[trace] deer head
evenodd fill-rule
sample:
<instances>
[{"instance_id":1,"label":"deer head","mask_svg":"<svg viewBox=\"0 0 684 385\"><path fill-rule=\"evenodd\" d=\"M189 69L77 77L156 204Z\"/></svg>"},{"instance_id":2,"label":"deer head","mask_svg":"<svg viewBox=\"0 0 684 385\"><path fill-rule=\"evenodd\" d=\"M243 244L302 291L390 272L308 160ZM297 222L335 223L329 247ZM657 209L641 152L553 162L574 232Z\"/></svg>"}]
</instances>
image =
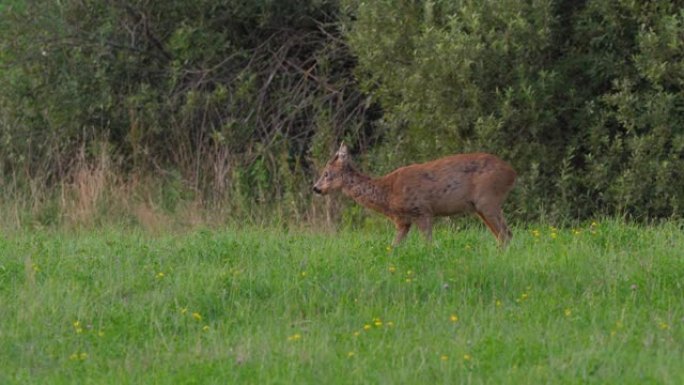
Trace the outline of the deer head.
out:
<instances>
[{"instance_id":1,"label":"deer head","mask_svg":"<svg viewBox=\"0 0 684 385\"><path fill-rule=\"evenodd\" d=\"M348 148L343 142L339 149L327 164L318 180L313 186L313 190L315 193L324 195L336 190L339 190L343 185L343 173L349 169L350 162Z\"/></svg>"}]
</instances>

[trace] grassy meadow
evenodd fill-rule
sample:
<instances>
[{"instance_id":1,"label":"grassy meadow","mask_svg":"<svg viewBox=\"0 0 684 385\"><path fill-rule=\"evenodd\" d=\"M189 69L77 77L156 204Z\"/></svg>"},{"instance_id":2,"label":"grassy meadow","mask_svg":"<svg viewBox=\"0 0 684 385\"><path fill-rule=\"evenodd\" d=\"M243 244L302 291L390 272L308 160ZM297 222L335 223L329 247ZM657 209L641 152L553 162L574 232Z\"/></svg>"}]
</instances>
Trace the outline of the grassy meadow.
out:
<instances>
[{"instance_id":1,"label":"grassy meadow","mask_svg":"<svg viewBox=\"0 0 684 385\"><path fill-rule=\"evenodd\" d=\"M343 230L337 233L256 228L196 230L183 234L151 235L136 230L42 231L0 235L0 384L429 384L684 384L684 237L680 224L672 222L650 227L604 221L562 230L547 226L514 227L514 239L508 250L498 250L493 238L478 224L459 230L444 222L434 230L435 245L429 247L413 231L404 245L392 251L387 248L393 234L389 227L373 231Z\"/></svg>"}]
</instances>

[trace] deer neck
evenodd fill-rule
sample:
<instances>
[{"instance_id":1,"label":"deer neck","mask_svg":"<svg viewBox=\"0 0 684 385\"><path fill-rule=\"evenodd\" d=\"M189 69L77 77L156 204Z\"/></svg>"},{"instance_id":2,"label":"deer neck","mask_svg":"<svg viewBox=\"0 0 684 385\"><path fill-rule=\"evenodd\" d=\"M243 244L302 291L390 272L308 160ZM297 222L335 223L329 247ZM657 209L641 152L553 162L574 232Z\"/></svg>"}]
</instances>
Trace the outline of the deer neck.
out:
<instances>
[{"instance_id":1,"label":"deer neck","mask_svg":"<svg viewBox=\"0 0 684 385\"><path fill-rule=\"evenodd\" d=\"M385 214L389 213L388 194L385 187L380 185L377 181L368 176L363 174L352 168L350 168L343 177L343 183L342 192L360 204L364 206Z\"/></svg>"}]
</instances>

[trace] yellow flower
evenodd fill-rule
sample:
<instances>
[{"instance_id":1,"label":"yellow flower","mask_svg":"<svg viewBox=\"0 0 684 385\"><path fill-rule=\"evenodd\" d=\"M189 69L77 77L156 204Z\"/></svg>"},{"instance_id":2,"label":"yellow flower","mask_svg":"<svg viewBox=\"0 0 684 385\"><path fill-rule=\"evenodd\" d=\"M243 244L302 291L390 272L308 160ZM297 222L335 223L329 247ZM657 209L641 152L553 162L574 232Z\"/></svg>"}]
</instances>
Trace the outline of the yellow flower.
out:
<instances>
[{"instance_id":1,"label":"yellow flower","mask_svg":"<svg viewBox=\"0 0 684 385\"><path fill-rule=\"evenodd\" d=\"M76 320L78 321L73 322L74 331L78 334L82 333L83 331L82 327L81 326L80 321Z\"/></svg>"},{"instance_id":2,"label":"yellow flower","mask_svg":"<svg viewBox=\"0 0 684 385\"><path fill-rule=\"evenodd\" d=\"M355 354L354 352L350 351L347 353L347 357L350 358L354 356Z\"/></svg>"},{"instance_id":3,"label":"yellow flower","mask_svg":"<svg viewBox=\"0 0 684 385\"><path fill-rule=\"evenodd\" d=\"M556 232L552 232L550 235L550 236L552 239L556 239L558 235Z\"/></svg>"},{"instance_id":4,"label":"yellow flower","mask_svg":"<svg viewBox=\"0 0 684 385\"><path fill-rule=\"evenodd\" d=\"M301 339L302 338L301 334L297 333L293 335L288 337L288 341L297 341Z\"/></svg>"},{"instance_id":5,"label":"yellow flower","mask_svg":"<svg viewBox=\"0 0 684 385\"><path fill-rule=\"evenodd\" d=\"M366 323L363 327L363 329L367 331L371 329L372 328L371 325L367 324Z\"/></svg>"},{"instance_id":6,"label":"yellow flower","mask_svg":"<svg viewBox=\"0 0 684 385\"><path fill-rule=\"evenodd\" d=\"M306 277L307 276L307 272L306 271L302 271L304 272L301 272L301 277Z\"/></svg>"},{"instance_id":7,"label":"yellow flower","mask_svg":"<svg viewBox=\"0 0 684 385\"><path fill-rule=\"evenodd\" d=\"M497 307L501 307L502 306L502 302L500 300L496 300L495 302L495 306Z\"/></svg>"},{"instance_id":8,"label":"yellow flower","mask_svg":"<svg viewBox=\"0 0 684 385\"><path fill-rule=\"evenodd\" d=\"M661 330L665 330L669 329L669 325L668 324L664 322L660 322L659 325L658 325Z\"/></svg>"},{"instance_id":9,"label":"yellow flower","mask_svg":"<svg viewBox=\"0 0 684 385\"><path fill-rule=\"evenodd\" d=\"M572 230L572 234L574 235L578 235L581 234L581 230L573 228Z\"/></svg>"},{"instance_id":10,"label":"yellow flower","mask_svg":"<svg viewBox=\"0 0 684 385\"><path fill-rule=\"evenodd\" d=\"M446 355L441 355L440 358L442 361L446 361L448 360L448 356Z\"/></svg>"},{"instance_id":11,"label":"yellow flower","mask_svg":"<svg viewBox=\"0 0 684 385\"><path fill-rule=\"evenodd\" d=\"M359 331L355 331L354 333L353 331L353 336L357 337L361 334L360 333Z\"/></svg>"},{"instance_id":12,"label":"yellow flower","mask_svg":"<svg viewBox=\"0 0 684 385\"><path fill-rule=\"evenodd\" d=\"M374 323L373 321L374 326L379 327L381 327L383 323L382 322L379 318L374 318Z\"/></svg>"},{"instance_id":13,"label":"yellow flower","mask_svg":"<svg viewBox=\"0 0 684 385\"><path fill-rule=\"evenodd\" d=\"M392 250L392 246L390 245L391 246L387 246L386 249L387 252L391 252Z\"/></svg>"},{"instance_id":14,"label":"yellow flower","mask_svg":"<svg viewBox=\"0 0 684 385\"><path fill-rule=\"evenodd\" d=\"M187 307L183 307L182 309L181 307L180 313L184 315L185 314L186 314L188 309Z\"/></svg>"},{"instance_id":15,"label":"yellow flower","mask_svg":"<svg viewBox=\"0 0 684 385\"><path fill-rule=\"evenodd\" d=\"M465 361L471 361L472 357L468 354L464 354L463 359Z\"/></svg>"},{"instance_id":16,"label":"yellow flower","mask_svg":"<svg viewBox=\"0 0 684 385\"><path fill-rule=\"evenodd\" d=\"M210 329L208 325L204 325L202 329L202 330L206 332L206 331L210 331L208 330Z\"/></svg>"},{"instance_id":17,"label":"yellow flower","mask_svg":"<svg viewBox=\"0 0 684 385\"><path fill-rule=\"evenodd\" d=\"M200 321L202 320L202 318L201 314L197 312L194 312L193 311L192 316L195 320Z\"/></svg>"},{"instance_id":18,"label":"yellow flower","mask_svg":"<svg viewBox=\"0 0 684 385\"><path fill-rule=\"evenodd\" d=\"M564 311L565 316L568 317L572 315L572 310L568 308L567 307Z\"/></svg>"},{"instance_id":19,"label":"yellow flower","mask_svg":"<svg viewBox=\"0 0 684 385\"><path fill-rule=\"evenodd\" d=\"M535 237L539 237L540 235L540 231L536 229L533 229L532 231L532 235Z\"/></svg>"},{"instance_id":20,"label":"yellow flower","mask_svg":"<svg viewBox=\"0 0 684 385\"><path fill-rule=\"evenodd\" d=\"M82 353L74 353L69 356L69 360L73 361L77 361L78 360L82 361L88 358L88 354L84 352L80 352Z\"/></svg>"},{"instance_id":21,"label":"yellow flower","mask_svg":"<svg viewBox=\"0 0 684 385\"><path fill-rule=\"evenodd\" d=\"M395 324L391 321L389 321L386 323L388 327L393 327L394 325Z\"/></svg>"},{"instance_id":22,"label":"yellow flower","mask_svg":"<svg viewBox=\"0 0 684 385\"><path fill-rule=\"evenodd\" d=\"M452 323L454 323L458 321L459 319L457 315L456 314L452 314L449 318Z\"/></svg>"},{"instance_id":23,"label":"yellow flower","mask_svg":"<svg viewBox=\"0 0 684 385\"><path fill-rule=\"evenodd\" d=\"M388 270L391 274L392 273L396 272L396 267L393 266L389 266Z\"/></svg>"},{"instance_id":24,"label":"yellow flower","mask_svg":"<svg viewBox=\"0 0 684 385\"><path fill-rule=\"evenodd\" d=\"M99 330L101 331L98 331L98 336L100 337L104 337L105 334L103 330Z\"/></svg>"},{"instance_id":25,"label":"yellow flower","mask_svg":"<svg viewBox=\"0 0 684 385\"><path fill-rule=\"evenodd\" d=\"M162 272L158 272L160 273L157 273L156 278L159 279L163 278L166 275Z\"/></svg>"}]
</instances>

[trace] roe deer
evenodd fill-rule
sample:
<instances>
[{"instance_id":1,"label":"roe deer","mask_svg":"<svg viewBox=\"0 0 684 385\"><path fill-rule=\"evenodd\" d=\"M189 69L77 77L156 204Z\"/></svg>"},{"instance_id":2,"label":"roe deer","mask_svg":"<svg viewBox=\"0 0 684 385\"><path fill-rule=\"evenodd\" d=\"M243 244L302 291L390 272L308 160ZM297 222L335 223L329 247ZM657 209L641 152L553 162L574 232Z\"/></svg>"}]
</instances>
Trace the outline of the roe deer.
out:
<instances>
[{"instance_id":1,"label":"roe deer","mask_svg":"<svg viewBox=\"0 0 684 385\"><path fill-rule=\"evenodd\" d=\"M482 153L462 154L445 157L425 163L408 165L379 178L372 178L356 170L351 161L347 147L343 143L333 158L329 161L318 180L313 187L313 191L318 194L324 194L341 189L343 193L362 205L388 216L395 224L397 232L393 245L397 245L404 239L412 224L416 224L430 243L431 237L433 218L437 216L447 216L457 214L476 213L494 235L501 246L505 246L512 237L512 233L507 226L502 213L502 204L515 183L516 173L508 163L491 154Z\"/></svg>"}]
</instances>

